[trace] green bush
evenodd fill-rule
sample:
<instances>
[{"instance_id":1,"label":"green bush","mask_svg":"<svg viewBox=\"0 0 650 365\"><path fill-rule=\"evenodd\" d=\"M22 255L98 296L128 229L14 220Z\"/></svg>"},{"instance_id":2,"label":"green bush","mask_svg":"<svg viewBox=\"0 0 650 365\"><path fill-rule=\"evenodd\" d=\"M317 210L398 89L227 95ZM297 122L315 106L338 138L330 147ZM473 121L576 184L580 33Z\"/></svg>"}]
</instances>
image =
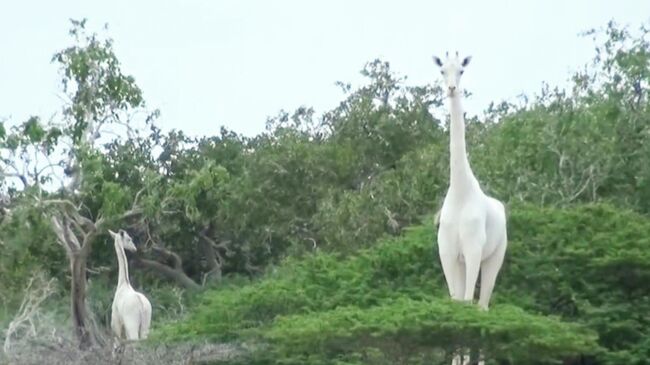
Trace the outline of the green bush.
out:
<instances>
[{"instance_id":1,"label":"green bush","mask_svg":"<svg viewBox=\"0 0 650 365\"><path fill-rule=\"evenodd\" d=\"M261 280L239 288L234 287L204 293L201 303L186 320L162 329L157 335L170 339L189 339L206 336L221 340L257 339L272 344L266 354L274 359L291 359L313 363L355 358L362 363L374 363L370 357L403 363L421 360L399 357L404 353L428 354L427 361L443 357L457 346L482 344L491 357L518 363L544 363L586 355L594 357L602 364L641 364L647 356L649 331L648 321L650 288L645 284L650 276L650 221L639 214L602 205L587 205L564 209L516 205L509 208L509 249L492 301L492 310L485 314L473 308L450 302L434 244L434 227L422 226L407 229L400 238L388 238L349 257L332 254L318 254L302 259L290 259Z\"/></svg>"},{"instance_id":2,"label":"green bush","mask_svg":"<svg viewBox=\"0 0 650 365\"><path fill-rule=\"evenodd\" d=\"M189 318L165 330L164 335L185 337L208 336L217 339L230 339L236 337L240 330L269 323L278 315L327 310L352 303L366 307L378 304L382 299L399 297L405 295L418 299L429 296L434 291L440 294L444 280L431 263L435 259L431 248L432 236L429 229L419 227L414 229L403 239L390 239L371 249L360 250L357 255L344 259L336 254L317 254L304 259L287 259L284 264L269 274L262 280L241 288L235 287L207 292ZM434 285L430 280L435 277L439 278Z\"/></svg>"},{"instance_id":3,"label":"green bush","mask_svg":"<svg viewBox=\"0 0 650 365\"><path fill-rule=\"evenodd\" d=\"M399 298L371 308L343 307L327 312L280 317L268 330L262 330L263 335L283 358L304 360L304 354L322 353L326 359L342 354L358 352L367 353L369 349L379 350L392 363L416 363L447 362L455 349L461 347L483 348L485 357L491 360L506 360L512 363L543 363L580 353L597 351L596 334L575 324L564 323L552 318L532 315L517 307L506 305L494 307L490 312L480 311L475 307L437 298L422 300Z\"/></svg>"},{"instance_id":4,"label":"green bush","mask_svg":"<svg viewBox=\"0 0 650 365\"><path fill-rule=\"evenodd\" d=\"M600 344L608 350L601 358L604 364L641 364L646 361L650 348L646 339L650 337L650 286L646 284L650 278L650 219L628 210L615 209L606 205L585 205L566 209L514 207L509 218L510 243L506 261L496 289L495 299L500 302L508 302L537 313L559 315L568 320L582 323L598 332Z\"/></svg>"}]
</instances>

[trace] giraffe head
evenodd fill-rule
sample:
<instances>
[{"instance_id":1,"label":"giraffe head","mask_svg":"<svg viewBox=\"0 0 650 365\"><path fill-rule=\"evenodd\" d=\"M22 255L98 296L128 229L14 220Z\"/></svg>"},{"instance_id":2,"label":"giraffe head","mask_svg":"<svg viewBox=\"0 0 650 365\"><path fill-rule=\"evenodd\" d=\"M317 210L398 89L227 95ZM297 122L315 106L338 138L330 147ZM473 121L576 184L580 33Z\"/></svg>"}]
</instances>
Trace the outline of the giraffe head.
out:
<instances>
[{"instance_id":1,"label":"giraffe head","mask_svg":"<svg viewBox=\"0 0 650 365\"><path fill-rule=\"evenodd\" d=\"M470 56L460 59L457 51L456 55L450 58L448 52L444 63L440 58L433 56L434 62L440 67L440 71L445 83L448 97L455 97L460 90L460 80L465 68L469 63L472 57Z\"/></svg>"},{"instance_id":2,"label":"giraffe head","mask_svg":"<svg viewBox=\"0 0 650 365\"><path fill-rule=\"evenodd\" d=\"M132 239L128 233L125 230L121 229L116 233L110 230L108 230L110 234L115 240L121 244L124 249L134 252L137 251L135 244L134 244Z\"/></svg>"}]
</instances>

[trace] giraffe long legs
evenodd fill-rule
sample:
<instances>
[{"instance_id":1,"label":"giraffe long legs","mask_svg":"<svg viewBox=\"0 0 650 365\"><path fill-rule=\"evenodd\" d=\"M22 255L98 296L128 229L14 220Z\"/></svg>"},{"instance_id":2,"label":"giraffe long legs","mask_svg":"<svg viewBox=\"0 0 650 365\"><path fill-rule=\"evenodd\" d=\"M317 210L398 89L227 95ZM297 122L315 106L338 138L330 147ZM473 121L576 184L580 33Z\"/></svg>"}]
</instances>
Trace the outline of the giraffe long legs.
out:
<instances>
[{"instance_id":1,"label":"giraffe long legs","mask_svg":"<svg viewBox=\"0 0 650 365\"><path fill-rule=\"evenodd\" d=\"M495 285L496 279L503 263L507 244L505 240L498 246L497 251L484 261L481 266L481 283L479 301L479 307L484 310L488 309L490 299Z\"/></svg>"}]
</instances>

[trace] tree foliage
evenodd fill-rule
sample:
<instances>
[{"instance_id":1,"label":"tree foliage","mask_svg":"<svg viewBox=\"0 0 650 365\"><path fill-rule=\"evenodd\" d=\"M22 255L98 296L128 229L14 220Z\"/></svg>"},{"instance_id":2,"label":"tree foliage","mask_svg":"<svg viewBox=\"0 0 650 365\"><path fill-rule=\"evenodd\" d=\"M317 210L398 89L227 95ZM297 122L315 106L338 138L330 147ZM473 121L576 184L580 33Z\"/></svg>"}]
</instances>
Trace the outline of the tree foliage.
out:
<instances>
[{"instance_id":1,"label":"tree foliage","mask_svg":"<svg viewBox=\"0 0 650 365\"><path fill-rule=\"evenodd\" d=\"M606 205L585 205L564 209L516 204L510 211L511 235L507 259L499 279L491 310L485 314L473 306L454 303L447 299L445 282L436 254L433 228L429 226L409 228L400 238L386 239L345 259L335 253L321 253L305 259L290 259L264 279L243 287L237 286L205 293L200 303L189 317L158 332L163 338L192 339L206 337L224 341L262 339L270 344L260 355L295 362L331 363L332 359L372 354L379 363L411 363L444 362L459 346L482 346L488 358L513 363L552 363L559 360L574 361L586 356L602 364L643 363L647 349L647 298L650 293L644 283L650 274L649 240L645 238L650 230L650 223L645 216ZM367 357L361 363L377 363Z\"/></svg>"}]
</instances>

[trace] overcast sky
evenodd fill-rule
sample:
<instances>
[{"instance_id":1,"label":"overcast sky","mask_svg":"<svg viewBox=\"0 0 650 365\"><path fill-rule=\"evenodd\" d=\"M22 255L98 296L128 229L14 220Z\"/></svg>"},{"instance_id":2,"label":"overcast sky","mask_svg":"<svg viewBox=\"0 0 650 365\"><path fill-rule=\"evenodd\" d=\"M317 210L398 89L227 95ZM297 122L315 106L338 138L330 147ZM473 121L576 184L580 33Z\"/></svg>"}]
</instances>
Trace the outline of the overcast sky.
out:
<instances>
[{"instance_id":1,"label":"overcast sky","mask_svg":"<svg viewBox=\"0 0 650 365\"><path fill-rule=\"evenodd\" d=\"M0 11L0 117L17 123L34 114L46 118L61 110L61 88L56 66L49 62L53 53L72 44L68 34L70 18L88 18L88 28L99 31L105 23L109 24L108 35L114 39L116 52L125 72L134 76L142 89L149 107L161 109L160 125L165 129L177 128L193 135L217 133L221 125L250 136L263 130L267 116L274 116L281 109L292 110L301 105L313 106L319 114L337 105L343 96L334 83L340 80L358 85L362 80L359 71L367 61L377 58L390 62L393 70L408 78L407 85L421 85L433 82L439 75L431 60L432 55L456 50L474 57L464 76L463 85L475 95L465 104L469 114L480 114L491 101L512 100L520 93L536 93L544 80L553 85L563 85L570 74L591 59L594 49L591 40L577 35L586 29L605 26L610 19L637 28L641 23L650 21L650 0L494 1L373 1L347 0L310 1L301 0L215 1L178 0L46 1L5 1Z\"/></svg>"}]
</instances>

